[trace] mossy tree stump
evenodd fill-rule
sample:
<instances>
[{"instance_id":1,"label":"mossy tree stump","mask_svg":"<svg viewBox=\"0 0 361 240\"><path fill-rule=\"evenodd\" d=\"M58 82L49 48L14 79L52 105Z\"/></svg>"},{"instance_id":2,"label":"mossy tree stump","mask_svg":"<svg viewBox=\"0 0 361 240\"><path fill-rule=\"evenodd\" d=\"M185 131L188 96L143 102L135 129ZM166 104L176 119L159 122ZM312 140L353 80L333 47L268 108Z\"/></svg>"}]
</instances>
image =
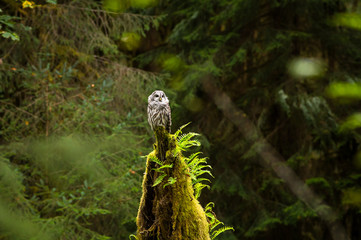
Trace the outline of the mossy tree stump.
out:
<instances>
[{"instance_id":1,"label":"mossy tree stump","mask_svg":"<svg viewBox=\"0 0 361 240\"><path fill-rule=\"evenodd\" d=\"M188 167L183 158L180 152L176 150L176 139L166 131L162 126L155 130L156 137L155 150L148 155L146 170L143 181L143 194L140 203L137 219L137 239L142 240L210 240L209 227L205 213L199 202L195 198ZM163 173L153 170L161 167L150 159L155 156L164 164L173 164L173 167L164 169L166 176L161 183L153 187L155 180ZM167 185L169 178L177 179L175 183Z\"/></svg>"}]
</instances>

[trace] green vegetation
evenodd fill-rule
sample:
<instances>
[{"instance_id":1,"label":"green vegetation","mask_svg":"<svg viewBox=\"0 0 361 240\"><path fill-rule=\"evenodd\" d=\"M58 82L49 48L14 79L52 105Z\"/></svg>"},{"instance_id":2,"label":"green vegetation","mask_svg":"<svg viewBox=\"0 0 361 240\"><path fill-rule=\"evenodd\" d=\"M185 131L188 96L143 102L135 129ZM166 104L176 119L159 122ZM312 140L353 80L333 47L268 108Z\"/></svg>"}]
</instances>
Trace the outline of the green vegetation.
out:
<instances>
[{"instance_id":1,"label":"green vegetation","mask_svg":"<svg viewBox=\"0 0 361 240\"><path fill-rule=\"evenodd\" d=\"M212 230L210 236L225 240L246 239L328 239L360 239L361 176L360 125L361 67L361 6L358 0L291 1L287 0L269 0L265 1L243 0L196 1L190 0L34 0L0 0L0 239L128 239L131 234L137 235L136 215L143 192L142 181L147 164L156 165L149 170L158 175L149 187L162 191L184 184L207 221L204 225ZM152 151L154 136L147 122L146 109L148 95L156 89L163 89L169 98L172 110L172 130L190 121L191 134L175 133L177 147L172 154L179 156L192 145L189 154L180 158L186 173L170 174L178 166L173 162L165 163L149 154L147 161L143 156ZM189 220L182 210L191 207L181 201L182 206L177 210L184 221ZM225 229L221 222L235 229L219 235Z\"/></svg>"},{"instance_id":2,"label":"green vegetation","mask_svg":"<svg viewBox=\"0 0 361 240\"><path fill-rule=\"evenodd\" d=\"M181 135L184 125L173 135L166 132L163 127L156 130L156 138L155 149L147 156L147 166L143 181L143 192L137 218L138 233L136 238L144 240L153 239L167 239L172 240L191 239L214 239L220 234L228 230L233 230L233 227L223 227L219 228L223 223L217 219L212 210L213 203L208 204L204 210L197 199L200 195L202 189L209 186L201 182L204 181L210 181L202 176L205 174L211 175L210 170L204 170L211 167L206 164L205 158L198 158L199 152L194 153L189 157L184 157L181 151L186 151L191 147L196 146L200 146L200 142L192 138L199 134L193 133L189 133ZM161 161L162 152L162 146L164 146L165 155L165 159Z\"/></svg>"},{"instance_id":3,"label":"green vegetation","mask_svg":"<svg viewBox=\"0 0 361 240\"><path fill-rule=\"evenodd\" d=\"M179 240L183 239L190 240L194 239L205 240L210 240L209 227L205 213L199 202L195 198L191 177L189 173L191 168L186 163L180 151L182 146L192 146L195 141L190 139L193 134L188 134L188 137L179 138L177 143L175 137L166 132L164 128L161 127L155 131L157 140L155 144L155 150L148 155L147 166L143 181L143 193L140 204L137 219L138 233L136 238L140 240L159 239ZM162 151L165 151L165 157L163 157Z\"/></svg>"}]
</instances>

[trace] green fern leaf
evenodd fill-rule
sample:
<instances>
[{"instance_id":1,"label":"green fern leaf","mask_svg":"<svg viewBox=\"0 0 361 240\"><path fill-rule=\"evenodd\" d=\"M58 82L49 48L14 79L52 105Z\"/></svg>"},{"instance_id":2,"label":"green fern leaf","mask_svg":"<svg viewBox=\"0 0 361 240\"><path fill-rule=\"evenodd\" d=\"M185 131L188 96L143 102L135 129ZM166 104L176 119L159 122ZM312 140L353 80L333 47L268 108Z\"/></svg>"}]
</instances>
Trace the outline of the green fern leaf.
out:
<instances>
[{"instance_id":1,"label":"green fern leaf","mask_svg":"<svg viewBox=\"0 0 361 240\"><path fill-rule=\"evenodd\" d=\"M188 123L183 125L174 133L175 138L178 138L179 134L183 133L182 132L182 129L189 125L191 122Z\"/></svg>"},{"instance_id":2,"label":"green fern leaf","mask_svg":"<svg viewBox=\"0 0 361 240\"><path fill-rule=\"evenodd\" d=\"M173 164L167 164L163 165L157 169L160 170L166 168L172 168L173 166Z\"/></svg>"},{"instance_id":3,"label":"green fern leaf","mask_svg":"<svg viewBox=\"0 0 361 240\"><path fill-rule=\"evenodd\" d=\"M234 231L234 229L235 228L226 226L224 227L223 227L217 230L212 233L212 240L214 239L220 234L226 231L230 230Z\"/></svg>"},{"instance_id":4,"label":"green fern leaf","mask_svg":"<svg viewBox=\"0 0 361 240\"><path fill-rule=\"evenodd\" d=\"M132 233L129 237L130 240L133 238L137 240L138 238L133 234Z\"/></svg>"},{"instance_id":5,"label":"green fern leaf","mask_svg":"<svg viewBox=\"0 0 361 240\"><path fill-rule=\"evenodd\" d=\"M175 183L176 183L177 179L172 177L169 177L168 181L163 187L163 188L169 185L171 185Z\"/></svg>"},{"instance_id":6,"label":"green fern leaf","mask_svg":"<svg viewBox=\"0 0 361 240\"><path fill-rule=\"evenodd\" d=\"M216 227L220 225L224 225L225 224L217 219L214 219L214 223L215 222L212 226L211 224L211 227L210 231L212 232Z\"/></svg>"},{"instance_id":7,"label":"green fern leaf","mask_svg":"<svg viewBox=\"0 0 361 240\"><path fill-rule=\"evenodd\" d=\"M213 202L209 202L206 206L205 208L205 212L207 212L212 211L212 210L215 205Z\"/></svg>"},{"instance_id":8,"label":"green fern leaf","mask_svg":"<svg viewBox=\"0 0 361 240\"><path fill-rule=\"evenodd\" d=\"M199 183L198 183L194 185L195 194L195 198L198 199L200 197L201 191L203 188L207 188L210 189L210 186L205 184Z\"/></svg>"},{"instance_id":9,"label":"green fern leaf","mask_svg":"<svg viewBox=\"0 0 361 240\"><path fill-rule=\"evenodd\" d=\"M163 174L157 178L154 183L153 186L154 187L161 183L163 179L167 176L167 174Z\"/></svg>"},{"instance_id":10,"label":"green fern leaf","mask_svg":"<svg viewBox=\"0 0 361 240\"><path fill-rule=\"evenodd\" d=\"M163 163L154 155L149 155L149 160L154 162L161 166L163 166Z\"/></svg>"}]
</instances>

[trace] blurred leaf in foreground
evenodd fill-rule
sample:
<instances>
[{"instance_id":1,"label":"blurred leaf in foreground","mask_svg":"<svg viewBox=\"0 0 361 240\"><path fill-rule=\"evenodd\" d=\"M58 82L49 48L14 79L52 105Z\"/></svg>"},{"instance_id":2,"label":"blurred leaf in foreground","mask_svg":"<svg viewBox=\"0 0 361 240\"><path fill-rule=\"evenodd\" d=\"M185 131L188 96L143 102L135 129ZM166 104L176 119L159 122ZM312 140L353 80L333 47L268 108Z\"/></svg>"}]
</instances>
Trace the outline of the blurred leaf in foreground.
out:
<instances>
[{"instance_id":1,"label":"blurred leaf in foreground","mask_svg":"<svg viewBox=\"0 0 361 240\"><path fill-rule=\"evenodd\" d=\"M361 127L361 113L356 113L348 117L346 121L341 125L341 131L348 130L352 130Z\"/></svg>"},{"instance_id":2,"label":"blurred leaf in foreground","mask_svg":"<svg viewBox=\"0 0 361 240\"><path fill-rule=\"evenodd\" d=\"M341 26L350 28L358 30L361 30L361 15L356 13L339 13L334 16L332 20L333 24L337 26Z\"/></svg>"},{"instance_id":3,"label":"blurred leaf in foreground","mask_svg":"<svg viewBox=\"0 0 361 240\"><path fill-rule=\"evenodd\" d=\"M120 40L121 40L122 45L124 50L132 51L136 50L140 47L141 41L141 37L138 33L132 32L123 32Z\"/></svg>"},{"instance_id":4,"label":"blurred leaf in foreground","mask_svg":"<svg viewBox=\"0 0 361 240\"><path fill-rule=\"evenodd\" d=\"M356 99L361 99L361 84L351 83L337 82L335 82L330 84L328 88L326 89L326 93L329 97L333 98L337 98Z\"/></svg>"},{"instance_id":5,"label":"blurred leaf in foreground","mask_svg":"<svg viewBox=\"0 0 361 240\"><path fill-rule=\"evenodd\" d=\"M128 2L123 0L104 0L103 2L103 6L104 10L112 12L119 13L124 12L129 6Z\"/></svg>"},{"instance_id":6,"label":"blurred leaf in foreground","mask_svg":"<svg viewBox=\"0 0 361 240\"><path fill-rule=\"evenodd\" d=\"M348 189L344 191L342 199L342 203L345 205L351 205L361 207L361 189Z\"/></svg>"},{"instance_id":7,"label":"blurred leaf in foreground","mask_svg":"<svg viewBox=\"0 0 361 240\"><path fill-rule=\"evenodd\" d=\"M157 0L132 0L131 2L131 6L135 8L147 8L152 7L157 5Z\"/></svg>"}]
</instances>

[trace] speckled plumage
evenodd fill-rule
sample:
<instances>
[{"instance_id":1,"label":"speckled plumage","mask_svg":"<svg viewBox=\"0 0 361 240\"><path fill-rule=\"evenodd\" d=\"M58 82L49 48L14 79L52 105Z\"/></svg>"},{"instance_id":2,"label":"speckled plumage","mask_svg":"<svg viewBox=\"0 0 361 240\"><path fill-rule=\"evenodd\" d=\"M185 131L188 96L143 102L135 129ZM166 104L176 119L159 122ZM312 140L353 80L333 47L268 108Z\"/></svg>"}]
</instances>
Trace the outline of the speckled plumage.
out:
<instances>
[{"instance_id":1,"label":"speckled plumage","mask_svg":"<svg viewBox=\"0 0 361 240\"><path fill-rule=\"evenodd\" d=\"M155 90L148 98L148 121L153 131L156 126L164 126L166 130L170 133L171 131L171 110L169 105L169 101L167 97L164 92L160 90Z\"/></svg>"}]
</instances>

